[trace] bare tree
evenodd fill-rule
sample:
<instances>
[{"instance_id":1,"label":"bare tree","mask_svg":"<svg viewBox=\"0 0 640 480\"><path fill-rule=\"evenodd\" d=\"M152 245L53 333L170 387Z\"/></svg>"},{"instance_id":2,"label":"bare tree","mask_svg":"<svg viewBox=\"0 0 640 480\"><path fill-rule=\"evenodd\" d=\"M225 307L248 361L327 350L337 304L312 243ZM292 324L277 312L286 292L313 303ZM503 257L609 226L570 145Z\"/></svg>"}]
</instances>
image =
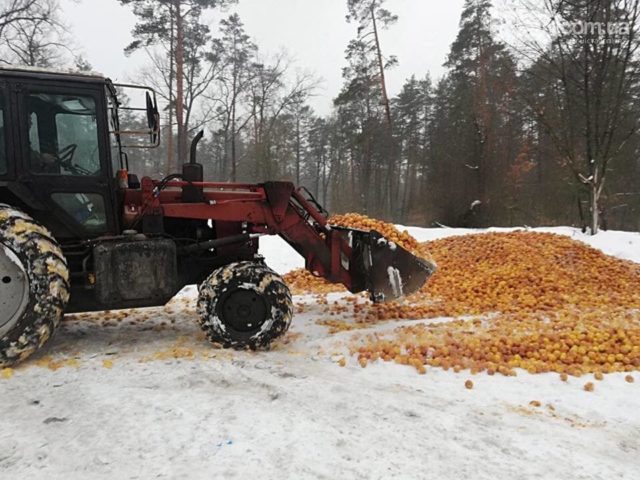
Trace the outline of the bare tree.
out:
<instances>
[{"instance_id":1,"label":"bare tree","mask_svg":"<svg viewBox=\"0 0 640 480\"><path fill-rule=\"evenodd\" d=\"M67 32L68 28L59 17L58 12L60 7L58 0L43 0L23 1L13 0L11 4L7 6L5 11L0 11L0 45L5 53L4 57L1 61L5 63L12 63L36 67L57 67L71 63L76 56L73 50L73 44Z\"/></svg>"},{"instance_id":2,"label":"bare tree","mask_svg":"<svg viewBox=\"0 0 640 480\"><path fill-rule=\"evenodd\" d=\"M24 21L30 21L34 18L33 15L34 8L40 4L40 0L8 0L0 9L0 41L4 41L6 29L17 22Z\"/></svg>"},{"instance_id":3,"label":"bare tree","mask_svg":"<svg viewBox=\"0 0 640 480\"><path fill-rule=\"evenodd\" d=\"M637 114L640 67L638 63L640 0L586 0L579 2L563 0L545 0L542 5L528 0L519 0L524 12L520 17L522 43L517 46L523 57L534 59L532 65L525 72L525 80L539 88L529 89L525 98L533 114L543 127L576 179L587 188L589 199L589 226L592 234L598 233L603 207L601 200L606 178L611 166L640 127Z\"/></svg>"},{"instance_id":4,"label":"bare tree","mask_svg":"<svg viewBox=\"0 0 640 480\"><path fill-rule=\"evenodd\" d=\"M289 82L291 63L285 54L281 53L277 55L271 63L258 63L254 65L254 72L248 97L250 108L250 117L252 128L250 142L256 165L256 169L264 179L277 175L272 155L272 148L274 144L274 133L283 115L298 103L309 97L317 87L318 81L314 76L308 73L299 73Z\"/></svg>"}]
</instances>

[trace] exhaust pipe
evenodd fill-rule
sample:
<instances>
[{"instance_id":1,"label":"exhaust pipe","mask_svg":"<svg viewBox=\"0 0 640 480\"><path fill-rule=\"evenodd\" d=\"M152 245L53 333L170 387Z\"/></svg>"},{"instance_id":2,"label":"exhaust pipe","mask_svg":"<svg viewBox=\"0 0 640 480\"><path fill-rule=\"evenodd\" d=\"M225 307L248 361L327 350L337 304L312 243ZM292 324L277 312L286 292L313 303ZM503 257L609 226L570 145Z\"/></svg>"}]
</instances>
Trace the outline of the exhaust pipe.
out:
<instances>
[{"instance_id":1,"label":"exhaust pipe","mask_svg":"<svg viewBox=\"0 0 640 480\"><path fill-rule=\"evenodd\" d=\"M204 131L200 131L194 138L191 144L190 151L190 159L189 163L184 163L182 167L182 177L184 181L191 182L203 182L204 177L202 164L197 163L197 146L204 135ZM186 203L196 203L203 202L202 187L196 187L192 185L183 186L182 197L182 201Z\"/></svg>"}]
</instances>

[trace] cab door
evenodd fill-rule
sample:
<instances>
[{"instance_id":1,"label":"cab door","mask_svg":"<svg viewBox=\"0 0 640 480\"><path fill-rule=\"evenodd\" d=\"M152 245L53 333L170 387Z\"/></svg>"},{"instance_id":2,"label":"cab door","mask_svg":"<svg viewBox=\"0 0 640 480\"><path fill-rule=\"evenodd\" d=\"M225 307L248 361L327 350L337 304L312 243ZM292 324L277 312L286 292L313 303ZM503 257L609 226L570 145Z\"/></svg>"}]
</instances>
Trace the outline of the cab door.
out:
<instances>
[{"instance_id":1,"label":"cab door","mask_svg":"<svg viewBox=\"0 0 640 480\"><path fill-rule=\"evenodd\" d=\"M117 233L118 225L114 214L114 210L106 109L106 103L101 85L74 85L65 81L65 84L42 83L21 84L16 86L21 153L21 181L28 184L32 193L49 210L49 215L39 219L59 238L86 238Z\"/></svg>"},{"instance_id":2,"label":"cab door","mask_svg":"<svg viewBox=\"0 0 640 480\"><path fill-rule=\"evenodd\" d=\"M9 98L7 94L6 85L4 82L0 81L0 182L6 181L12 178L14 171L13 162L9 162L10 156L10 152L11 142L7 140L10 137L8 121L6 121L10 118L9 105Z\"/></svg>"}]
</instances>

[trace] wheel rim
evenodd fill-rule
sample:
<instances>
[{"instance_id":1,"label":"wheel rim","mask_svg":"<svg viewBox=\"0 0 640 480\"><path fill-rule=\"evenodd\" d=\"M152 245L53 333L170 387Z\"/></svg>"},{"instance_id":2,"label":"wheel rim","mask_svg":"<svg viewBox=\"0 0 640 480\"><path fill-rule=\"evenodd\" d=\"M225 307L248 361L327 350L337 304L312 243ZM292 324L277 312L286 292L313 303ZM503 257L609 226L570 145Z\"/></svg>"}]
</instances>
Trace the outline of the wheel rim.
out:
<instances>
[{"instance_id":1,"label":"wheel rim","mask_svg":"<svg viewBox=\"0 0 640 480\"><path fill-rule=\"evenodd\" d=\"M21 261L13 251L0 243L0 338L6 334L14 327L21 317L28 305L29 293L29 280Z\"/></svg>"},{"instance_id":2,"label":"wheel rim","mask_svg":"<svg viewBox=\"0 0 640 480\"><path fill-rule=\"evenodd\" d=\"M256 330L262 326L266 319L267 310L265 301L258 293L252 290L244 289L238 289L231 292L222 299L220 306L220 312L225 325L238 332L250 332Z\"/></svg>"}]
</instances>

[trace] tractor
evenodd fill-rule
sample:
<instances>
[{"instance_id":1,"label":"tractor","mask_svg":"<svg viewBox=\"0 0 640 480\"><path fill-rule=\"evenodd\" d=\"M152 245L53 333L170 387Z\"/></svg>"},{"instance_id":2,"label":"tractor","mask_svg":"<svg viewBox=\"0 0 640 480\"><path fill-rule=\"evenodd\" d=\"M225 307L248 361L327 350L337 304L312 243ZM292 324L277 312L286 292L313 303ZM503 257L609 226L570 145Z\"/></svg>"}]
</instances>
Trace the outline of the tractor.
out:
<instances>
[{"instance_id":1,"label":"tractor","mask_svg":"<svg viewBox=\"0 0 640 480\"><path fill-rule=\"evenodd\" d=\"M179 159L183 171L161 178L139 177L128 169L131 149L159 146L159 117L155 90L146 87L116 84L100 74L61 72L21 68L0 68L0 368L20 362L48 342L65 313L163 306L185 286L198 284L198 321L210 340L227 348L265 349L288 330L293 316L292 295L281 277L268 267L258 253L260 236L279 235L305 259L305 268L314 275L344 286L353 293L367 291L373 302L391 301L419 290L436 268L375 232L331 226L328 214L308 190L280 180L254 184L204 181L203 165L197 162L197 147L202 131L192 140L190 158ZM127 130L120 125L122 117L133 112L143 117L142 127ZM121 101L126 88L142 95L139 108Z\"/></svg>"}]
</instances>

